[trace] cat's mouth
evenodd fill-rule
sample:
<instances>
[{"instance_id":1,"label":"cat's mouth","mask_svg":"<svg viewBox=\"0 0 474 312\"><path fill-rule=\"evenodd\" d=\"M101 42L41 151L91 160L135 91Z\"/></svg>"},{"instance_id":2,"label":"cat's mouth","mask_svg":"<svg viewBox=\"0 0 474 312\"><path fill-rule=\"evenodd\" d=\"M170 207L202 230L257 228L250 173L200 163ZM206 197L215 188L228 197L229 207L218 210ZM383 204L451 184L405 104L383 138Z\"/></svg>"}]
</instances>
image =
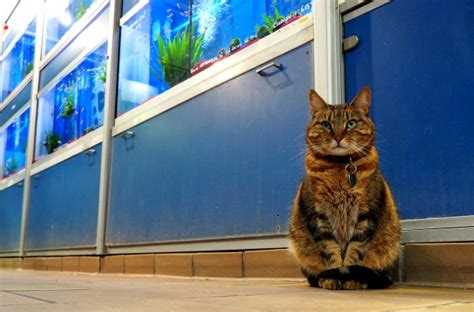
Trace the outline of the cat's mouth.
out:
<instances>
[{"instance_id":1,"label":"cat's mouth","mask_svg":"<svg viewBox=\"0 0 474 312\"><path fill-rule=\"evenodd\" d=\"M348 155L353 153L352 149L348 148L345 144L344 140L337 142L334 140L332 145L330 149L331 154L337 156L343 156Z\"/></svg>"}]
</instances>

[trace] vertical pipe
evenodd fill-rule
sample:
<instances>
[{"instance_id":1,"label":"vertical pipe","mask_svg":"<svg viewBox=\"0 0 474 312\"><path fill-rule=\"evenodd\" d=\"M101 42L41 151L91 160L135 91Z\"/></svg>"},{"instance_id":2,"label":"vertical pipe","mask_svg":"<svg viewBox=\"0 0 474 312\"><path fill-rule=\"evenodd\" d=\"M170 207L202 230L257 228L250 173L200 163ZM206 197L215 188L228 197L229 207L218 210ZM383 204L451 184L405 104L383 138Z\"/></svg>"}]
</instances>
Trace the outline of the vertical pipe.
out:
<instances>
[{"instance_id":1,"label":"vertical pipe","mask_svg":"<svg viewBox=\"0 0 474 312\"><path fill-rule=\"evenodd\" d=\"M105 241L107 214L109 194L110 176L110 168L112 144L112 129L114 125L115 117L117 90L117 82L119 47L119 41L120 27L119 22L121 14L122 4L122 0L111 0L109 9L108 50L107 52L108 58L107 64L106 89L104 115L102 153L101 162L98 211L96 241L96 254L101 255L106 253L105 246Z\"/></svg>"},{"instance_id":2,"label":"vertical pipe","mask_svg":"<svg viewBox=\"0 0 474 312\"><path fill-rule=\"evenodd\" d=\"M43 32L45 20L45 5L43 1L38 6L38 10L36 28L35 48L31 96L30 115L30 122L28 131L27 150L25 169L24 187L23 198L21 223L19 245L19 257L25 257L28 218L30 201L31 177L30 174L34 159L35 147L35 138L37 118L37 112L38 102L37 95L39 90L40 72L40 64L43 46Z\"/></svg>"},{"instance_id":3,"label":"vertical pipe","mask_svg":"<svg viewBox=\"0 0 474 312\"><path fill-rule=\"evenodd\" d=\"M342 26L342 19L339 10L338 0L313 0L314 36L314 47L315 51L314 55L315 75L315 90L330 104L338 104L343 103L345 99L343 51L342 46L343 41Z\"/></svg>"}]
</instances>

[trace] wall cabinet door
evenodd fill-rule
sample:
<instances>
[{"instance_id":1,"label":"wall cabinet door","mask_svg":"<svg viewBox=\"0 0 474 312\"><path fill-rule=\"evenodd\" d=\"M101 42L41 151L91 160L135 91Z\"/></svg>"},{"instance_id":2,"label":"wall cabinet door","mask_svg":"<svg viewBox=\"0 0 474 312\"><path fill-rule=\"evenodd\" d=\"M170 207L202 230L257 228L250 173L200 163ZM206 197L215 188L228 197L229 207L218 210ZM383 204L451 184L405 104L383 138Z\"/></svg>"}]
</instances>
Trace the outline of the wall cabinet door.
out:
<instances>
[{"instance_id":1,"label":"wall cabinet door","mask_svg":"<svg viewBox=\"0 0 474 312\"><path fill-rule=\"evenodd\" d=\"M307 44L274 60L284 67L280 70L270 69L268 77L260 76L253 70L221 85L130 130L135 134L132 138L124 139L119 136L114 138L113 149L111 194L107 229L107 241L110 246L128 243L168 241L233 236L284 233L287 229L288 218L293 197L303 173L304 141L305 128L310 116L307 97L309 89L313 86L313 44Z\"/></svg>"},{"instance_id":2,"label":"wall cabinet door","mask_svg":"<svg viewBox=\"0 0 474 312\"><path fill-rule=\"evenodd\" d=\"M19 241L21 222L23 195L23 182L20 182L1 191L0 192L0 251L17 251L19 248Z\"/></svg>"},{"instance_id":3,"label":"wall cabinet door","mask_svg":"<svg viewBox=\"0 0 474 312\"><path fill-rule=\"evenodd\" d=\"M97 215L101 151L101 145L92 148L96 154L79 154L32 177L31 186L31 197L27 235L27 250L60 248L65 247L78 247L95 246L96 237Z\"/></svg>"},{"instance_id":4,"label":"wall cabinet door","mask_svg":"<svg viewBox=\"0 0 474 312\"><path fill-rule=\"evenodd\" d=\"M474 87L474 21L472 17L474 2L467 0L443 1L393 1L345 24L345 37L356 35L360 38L360 45L345 56L346 92L349 99L356 94L357 90L367 84L373 88L373 101L372 114L378 130L377 144L380 152L381 167L393 189L403 219L474 215L474 140L472 125L474 110L472 103L472 91Z\"/></svg>"}]
</instances>

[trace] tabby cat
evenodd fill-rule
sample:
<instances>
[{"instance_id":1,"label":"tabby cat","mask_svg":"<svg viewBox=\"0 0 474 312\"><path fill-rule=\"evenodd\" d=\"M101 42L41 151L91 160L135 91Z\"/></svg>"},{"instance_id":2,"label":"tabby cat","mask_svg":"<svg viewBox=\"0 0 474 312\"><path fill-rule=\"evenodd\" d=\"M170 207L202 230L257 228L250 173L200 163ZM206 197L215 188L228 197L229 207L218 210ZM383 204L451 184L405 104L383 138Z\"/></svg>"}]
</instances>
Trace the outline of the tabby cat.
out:
<instances>
[{"instance_id":1,"label":"tabby cat","mask_svg":"<svg viewBox=\"0 0 474 312\"><path fill-rule=\"evenodd\" d=\"M398 212L389 187L378 167L378 156L375 146L375 127L368 113L371 100L371 90L365 86L350 104L329 105L312 89L309 94L312 119L307 127L306 140L307 145L305 162L306 174L299 186L293 205L289 228L290 238L290 247L310 285L327 289L349 289L382 288L388 287L391 283L388 271L394 264L399 254L400 238L400 228Z\"/></svg>"}]
</instances>

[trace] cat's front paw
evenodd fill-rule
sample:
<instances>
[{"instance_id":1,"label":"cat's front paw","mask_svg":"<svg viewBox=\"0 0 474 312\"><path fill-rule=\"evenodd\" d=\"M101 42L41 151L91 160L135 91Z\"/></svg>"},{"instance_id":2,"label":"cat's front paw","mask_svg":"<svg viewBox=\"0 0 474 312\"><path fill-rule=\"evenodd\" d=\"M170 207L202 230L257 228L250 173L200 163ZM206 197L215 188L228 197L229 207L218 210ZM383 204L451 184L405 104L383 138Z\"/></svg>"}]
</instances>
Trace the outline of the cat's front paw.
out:
<instances>
[{"instance_id":1,"label":"cat's front paw","mask_svg":"<svg viewBox=\"0 0 474 312\"><path fill-rule=\"evenodd\" d=\"M356 290L367 289L368 287L369 286L365 283L358 281L353 280L350 280L342 282L342 289L347 290Z\"/></svg>"},{"instance_id":2,"label":"cat's front paw","mask_svg":"<svg viewBox=\"0 0 474 312\"><path fill-rule=\"evenodd\" d=\"M330 290L336 290L341 289L341 285L342 286L340 281L336 279L330 279L320 278L318 281L318 285L321 289L322 288Z\"/></svg>"}]
</instances>

